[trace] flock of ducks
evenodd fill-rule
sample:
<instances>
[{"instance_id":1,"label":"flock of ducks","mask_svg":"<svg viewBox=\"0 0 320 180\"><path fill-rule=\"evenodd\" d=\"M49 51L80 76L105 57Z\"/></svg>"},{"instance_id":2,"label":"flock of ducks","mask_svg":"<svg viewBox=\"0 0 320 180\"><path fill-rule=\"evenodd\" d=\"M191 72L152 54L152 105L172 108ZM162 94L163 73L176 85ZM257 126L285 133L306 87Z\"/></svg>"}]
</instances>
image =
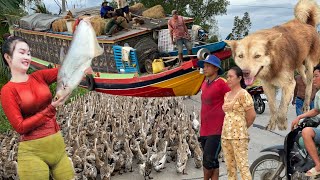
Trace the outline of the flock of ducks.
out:
<instances>
[{"instance_id":1,"label":"flock of ducks","mask_svg":"<svg viewBox=\"0 0 320 180\"><path fill-rule=\"evenodd\" d=\"M87 95L74 98L69 104L59 108L57 116L66 145L66 150L73 163L76 175L76 179L99 179L106 180L111 178L111 176L117 173L121 174L126 172L139 171L144 179L152 179L151 173L155 171L159 172L166 167L166 163L171 162L175 162L177 173L185 174L186 165L189 158L193 157L195 167L198 168L202 167L202 152L198 139L199 123L197 113L188 111L183 103L183 97L153 98L144 98L113 96L90 91ZM16 161L18 139L19 137L15 132L11 131L5 134L0 134L0 177L13 179L17 179L16 175L17 159ZM134 163L138 164L138 169L133 168Z\"/></svg>"}]
</instances>

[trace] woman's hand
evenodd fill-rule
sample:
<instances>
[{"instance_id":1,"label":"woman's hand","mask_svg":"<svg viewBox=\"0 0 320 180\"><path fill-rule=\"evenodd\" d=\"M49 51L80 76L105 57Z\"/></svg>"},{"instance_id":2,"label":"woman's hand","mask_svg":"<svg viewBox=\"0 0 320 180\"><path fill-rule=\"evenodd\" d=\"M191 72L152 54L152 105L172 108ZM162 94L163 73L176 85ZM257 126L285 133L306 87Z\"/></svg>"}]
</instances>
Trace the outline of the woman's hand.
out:
<instances>
[{"instance_id":1,"label":"woman's hand","mask_svg":"<svg viewBox=\"0 0 320 180\"><path fill-rule=\"evenodd\" d=\"M89 74L93 74L94 72L91 66L89 67L84 71L85 75Z\"/></svg>"},{"instance_id":2,"label":"woman's hand","mask_svg":"<svg viewBox=\"0 0 320 180\"><path fill-rule=\"evenodd\" d=\"M68 99L69 95L65 96L64 96L57 98L59 99L54 98L51 104L51 105L55 107L55 108L64 104L67 99Z\"/></svg>"}]
</instances>

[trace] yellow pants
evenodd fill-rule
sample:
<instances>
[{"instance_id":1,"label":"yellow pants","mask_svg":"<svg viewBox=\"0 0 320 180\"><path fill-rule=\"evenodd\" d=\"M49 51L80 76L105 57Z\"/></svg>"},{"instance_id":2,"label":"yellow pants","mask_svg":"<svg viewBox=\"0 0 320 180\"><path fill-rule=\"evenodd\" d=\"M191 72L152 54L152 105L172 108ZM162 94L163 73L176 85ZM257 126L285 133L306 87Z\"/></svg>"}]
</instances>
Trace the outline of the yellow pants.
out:
<instances>
[{"instance_id":1,"label":"yellow pants","mask_svg":"<svg viewBox=\"0 0 320 180\"><path fill-rule=\"evenodd\" d=\"M237 178L237 168L239 169L241 176L242 180L252 180L252 178L249 170L248 155L248 144L249 140L247 139L221 139L222 150L223 150L225 162L227 168L228 180L236 180Z\"/></svg>"},{"instance_id":2,"label":"yellow pants","mask_svg":"<svg viewBox=\"0 0 320 180\"><path fill-rule=\"evenodd\" d=\"M49 179L49 173L56 180L69 180L74 178L74 170L71 161L67 156L65 149L65 144L62 136L60 132L57 133L46 137L34 140L20 142L18 150L18 175L21 180L44 180Z\"/></svg>"}]
</instances>

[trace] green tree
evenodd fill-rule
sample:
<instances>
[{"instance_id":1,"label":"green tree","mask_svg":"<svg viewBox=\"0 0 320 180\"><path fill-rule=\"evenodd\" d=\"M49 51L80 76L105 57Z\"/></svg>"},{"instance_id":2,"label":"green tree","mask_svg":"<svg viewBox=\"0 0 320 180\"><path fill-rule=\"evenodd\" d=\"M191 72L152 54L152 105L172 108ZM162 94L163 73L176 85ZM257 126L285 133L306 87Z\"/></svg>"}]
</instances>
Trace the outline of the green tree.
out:
<instances>
[{"instance_id":1,"label":"green tree","mask_svg":"<svg viewBox=\"0 0 320 180\"><path fill-rule=\"evenodd\" d=\"M40 2L39 2L34 5L36 6L30 9L34 10L35 13L42 13L47 14L51 14L53 13L49 12L44 3Z\"/></svg>"},{"instance_id":2,"label":"green tree","mask_svg":"<svg viewBox=\"0 0 320 180\"><path fill-rule=\"evenodd\" d=\"M211 27L211 23L207 21L211 21L212 17L216 16L217 15L222 15L227 13L227 6L231 3L227 0L214 0L216 1L210 0L188 0L189 2L188 11L187 15L194 18L194 23L203 26L207 26Z\"/></svg>"},{"instance_id":3,"label":"green tree","mask_svg":"<svg viewBox=\"0 0 320 180\"><path fill-rule=\"evenodd\" d=\"M19 5L23 3L23 0L0 0L0 11L2 11L6 9L14 9L18 7L19 7Z\"/></svg>"},{"instance_id":4,"label":"green tree","mask_svg":"<svg viewBox=\"0 0 320 180\"><path fill-rule=\"evenodd\" d=\"M189 4L188 0L173 0L175 1L169 0L152 0L154 1L146 0L137 0L135 1L130 1L131 3L129 4L133 4L135 2L139 2L143 4L144 4L145 7L148 8L158 5L161 5L164 9L166 14L171 14L171 11L175 9L182 15L186 15L187 13L186 14L187 5Z\"/></svg>"},{"instance_id":5,"label":"green tree","mask_svg":"<svg viewBox=\"0 0 320 180\"><path fill-rule=\"evenodd\" d=\"M208 43L212 43L220 41L219 40L218 36L216 35L213 35L211 36L210 37L206 42Z\"/></svg>"},{"instance_id":6,"label":"green tree","mask_svg":"<svg viewBox=\"0 0 320 180\"><path fill-rule=\"evenodd\" d=\"M243 38L249 34L249 30L250 30L252 24L250 20L249 13L247 12L245 12L241 20L238 16L235 16L234 21L234 26L232 30L232 38L230 39L237 40L241 39Z\"/></svg>"}]
</instances>

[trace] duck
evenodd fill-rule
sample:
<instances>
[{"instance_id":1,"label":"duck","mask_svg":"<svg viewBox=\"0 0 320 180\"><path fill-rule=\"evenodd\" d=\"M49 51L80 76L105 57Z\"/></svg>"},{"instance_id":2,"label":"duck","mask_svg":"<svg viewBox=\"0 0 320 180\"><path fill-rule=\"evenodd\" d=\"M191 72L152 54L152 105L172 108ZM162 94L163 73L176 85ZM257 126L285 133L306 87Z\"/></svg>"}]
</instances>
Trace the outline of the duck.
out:
<instances>
[{"instance_id":1,"label":"duck","mask_svg":"<svg viewBox=\"0 0 320 180\"><path fill-rule=\"evenodd\" d=\"M198 117L196 113L193 111L193 116L192 125L193 129L197 132L199 131L199 127L200 125L199 121L197 117Z\"/></svg>"},{"instance_id":2,"label":"duck","mask_svg":"<svg viewBox=\"0 0 320 180\"><path fill-rule=\"evenodd\" d=\"M186 165L188 160L188 156L191 156L191 152L188 145L186 141L186 139L181 140L181 133L179 136L179 145L177 151L177 162L176 166L177 170L178 173L187 174L185 171Z\"/></svg>"},{"instance_id":3,"label":"duck","mask_svg":"<svg viewBox=\"0 0 320 180\"><path fill-rule=\"evenodd\" d=\"M125 162L125 171L130 170L128 171L133 172L132 168L133 156L134 156L130 148L129 144L129 140L127 139L125 139L124 146L124 150L126 158L124 159L126 159Z\"/></svg>"},{"instance_id":4,"label":"duck","mask_svg":"<svg viewBox=\"0 0 320 180\"><path fill-rule=\"evenodd\" d=\"M150 153L151 149L149 147L147 154L146 160L141 164L139 166L139 172L142 176L143 174L143 176L145 180L149 179L153 179L154 178L150 176L150 175L152 171L153 165L151 160L150 159Z\"/></svg>"},{"instance_id":5,"label":"duck","mask_svg":"<svg viewBox=\"0 0 320 180\"><path fill-rule=\"evenodd\" d=\"M196 143L194 149L194 159L195 167L197 168L201 168L202 166L202 149L201 151L200 144L198 143Z\"/></svg>"},{"instance_id":6,"label":"duck","mask_svg":"<svg viewBox=\"0 0 320 180\"><path fill-rule=\"evenodd\" d=\"M165 164L167 160L167 148L168 142L166 141L162 142L161 141L161 145L163 149L160 151L154 154L150 158L150 159L153 163L153 164L155 171L159 172L163 169L165 168Z\"/></svg>"}]
</instances>

